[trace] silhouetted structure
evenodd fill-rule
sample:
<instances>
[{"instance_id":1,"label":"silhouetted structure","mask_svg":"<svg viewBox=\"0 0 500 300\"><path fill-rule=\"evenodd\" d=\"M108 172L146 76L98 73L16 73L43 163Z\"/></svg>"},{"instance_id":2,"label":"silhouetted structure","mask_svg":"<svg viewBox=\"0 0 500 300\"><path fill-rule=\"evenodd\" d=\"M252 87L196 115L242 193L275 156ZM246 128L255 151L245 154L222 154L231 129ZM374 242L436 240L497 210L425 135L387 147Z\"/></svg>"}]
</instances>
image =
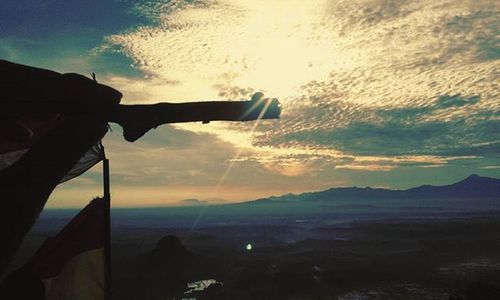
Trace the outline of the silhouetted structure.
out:
<instances>
[{"instance_id":1,"label":"silhouetted structure","mask_svg":"<svg viewBox=\"0 0 500 300\"><path fill-rule=\"evenodd\" d=\"M52 191L65 175L91 147L97 143L107 133L107 122L115 122L123 127L125 140L135 141L152 128L167 123L201 121L205 123L215 120L246 121L261 118L278 118L281 110L279 103L276 99L262 99L262 93L255 94L251 101L226 102L220 101L175 104L169 103L161 103L150 105L120 105L121 93L110 87L100 84L93 80L77 74L64 74L42 69L30 67L0 60L0 154L28 148L30 150L13 164L0 172L0 195L2 203L0 214L0 235L2 239L2 248L0 248L0 274L2 273L21 243L24 236L34 223Z\"/></svg>"}]
</instances>

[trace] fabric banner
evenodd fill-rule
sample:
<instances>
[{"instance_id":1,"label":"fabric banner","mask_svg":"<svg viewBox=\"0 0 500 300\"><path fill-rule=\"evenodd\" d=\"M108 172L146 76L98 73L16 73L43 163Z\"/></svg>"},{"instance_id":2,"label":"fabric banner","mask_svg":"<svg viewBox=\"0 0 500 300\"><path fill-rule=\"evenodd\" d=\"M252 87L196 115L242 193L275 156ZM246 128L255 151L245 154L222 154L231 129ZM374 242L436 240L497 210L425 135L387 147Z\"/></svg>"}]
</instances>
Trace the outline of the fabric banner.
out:
<instances>
[{"instance_id":1,"label":"fabric banner","mask_svg":"<svg viewBox=\"0 0 500 300\"><path fill-rule=\"evenodd\" d=\"M43 138L46 132L61 122L62 117L58 116L54 116L50 118L42 118L26 117L15 122L9 122L6 120L0 123L0 171L8 167L23 157L39 139ZM99 162L104 159L104 150L99 142L90 149L61 180L60 183L67 181L82 174Z\"/></svg>"},{"instance_id":2,"label":"fabric banner","mask_svg":"<svg viewBox=\"0 0 500 300\"><path fill-rule=\"evenodd\" d=\"M107 288L106 284L109 273L109 265L106 261L105 248L109 245L107 241L108 233L106 209L107 201L101 198L96 198L75 217L54 237L48 238L28 263L22 268L10 275L3 283L0 291L2 296L25 296L28 291L30 299L59 300L77 300L106 299ZM23 298L11 298L15 299L25 299Z\"/></svg>"},{"instance_id":3,"label":"fabric banner","mask_svg":"<svg viewBox=\"0 0 500 300\"><path fill-rule=\"evenodd\" d=\"M60 183L67 181L71 179L79 176L85 172L96 164L103 160L105 157L104 151L101 142L97 142L92 148L87 151L85 155L80 158L80 159L66 175L61 179Z\"/></svg>"}]
</instances>

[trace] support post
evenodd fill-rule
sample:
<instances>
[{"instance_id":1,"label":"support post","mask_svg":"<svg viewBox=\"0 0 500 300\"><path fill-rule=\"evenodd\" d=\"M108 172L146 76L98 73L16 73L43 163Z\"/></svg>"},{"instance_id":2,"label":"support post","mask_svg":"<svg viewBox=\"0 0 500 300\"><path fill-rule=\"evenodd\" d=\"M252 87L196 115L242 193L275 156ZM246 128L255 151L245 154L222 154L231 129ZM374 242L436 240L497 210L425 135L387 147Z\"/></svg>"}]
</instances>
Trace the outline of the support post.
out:
<instances>
[{"instance_id":1,"label":"support post","mask_svg":"<svg viewBox=\"0 0 500 300\"><path fill-rule=\"evenodd\" d=\"M107 272L106 273L105 280L106 300L111 299L111 244L111 236L110 232L111 228L110 219L110 206L111 202L110 189L110 183L109 160L106 158L104 148L101 143L101 145L103 156L103 195L105 202L105 238L106 236L105 245L105 264Z\"/></svg>"}]
</instances>

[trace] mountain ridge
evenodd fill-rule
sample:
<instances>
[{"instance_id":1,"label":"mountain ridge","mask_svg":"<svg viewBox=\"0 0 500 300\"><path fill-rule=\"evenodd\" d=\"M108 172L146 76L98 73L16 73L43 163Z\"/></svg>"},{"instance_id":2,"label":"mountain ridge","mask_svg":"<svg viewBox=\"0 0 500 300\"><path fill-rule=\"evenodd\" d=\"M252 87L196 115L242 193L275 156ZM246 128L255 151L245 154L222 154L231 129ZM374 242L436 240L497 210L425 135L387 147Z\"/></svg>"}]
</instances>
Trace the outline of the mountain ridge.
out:
<instances>
[{"instance_id":1,"label":"mountain ridge","mask_svg":"<svg viewBox=\"0 0 500 300\"><path fill-rule=\"evenodd\" d=\"M369 199L392 198L409 198L413 199L418 198L475 198L496 197L500 198L500 179L485 177L473 174L462 180L448 185L435 186L433 185L423 185L403 190L366 187L365 188L355 187L340 187L314 192L309 192L298 194L287 194L280 196L273 196L250 201L243 203L263 203L291 201L295 202L302 201L328 201L336 199L356 199L365 198Z\"/></svg>"}]
</instances>

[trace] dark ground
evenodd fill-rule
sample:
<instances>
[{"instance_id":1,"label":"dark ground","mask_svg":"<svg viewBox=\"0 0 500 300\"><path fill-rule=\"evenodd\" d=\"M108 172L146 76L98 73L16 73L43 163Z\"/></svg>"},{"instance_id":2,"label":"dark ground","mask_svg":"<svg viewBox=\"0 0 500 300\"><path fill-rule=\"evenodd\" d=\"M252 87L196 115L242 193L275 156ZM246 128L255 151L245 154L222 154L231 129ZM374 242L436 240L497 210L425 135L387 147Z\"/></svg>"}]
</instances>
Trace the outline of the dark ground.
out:
<instances>
[{"instance_id":1,"label":"dark ground","mask_svg":"<svg viewBox=\"0 0 500 300\"><path fill-rule=\"evenodd\" d=\"M193 230L183 222L165 221L161 224L141 226L141 222L120 222L121 215L117 214L112 233L114 299L169 299L174 290L180 298L186 282L213 278L223 283L197 295L196 299L335 299L342 300L381 299L438 299L463 300L500 299L500 214L489 213L462 217L428 219L416 218L353 221L332 224L299 219L277 222L261 217L261 221L237 222L201 223ZM29 236L13 267L29 257L41 241L63 223L66 217L56 214L41 222ZM185 249L169 237L157 246L161 238L170 235L178 237ZM249 242L253 246L251 251L244 249Z\"/></svg>"}]
</instances>

